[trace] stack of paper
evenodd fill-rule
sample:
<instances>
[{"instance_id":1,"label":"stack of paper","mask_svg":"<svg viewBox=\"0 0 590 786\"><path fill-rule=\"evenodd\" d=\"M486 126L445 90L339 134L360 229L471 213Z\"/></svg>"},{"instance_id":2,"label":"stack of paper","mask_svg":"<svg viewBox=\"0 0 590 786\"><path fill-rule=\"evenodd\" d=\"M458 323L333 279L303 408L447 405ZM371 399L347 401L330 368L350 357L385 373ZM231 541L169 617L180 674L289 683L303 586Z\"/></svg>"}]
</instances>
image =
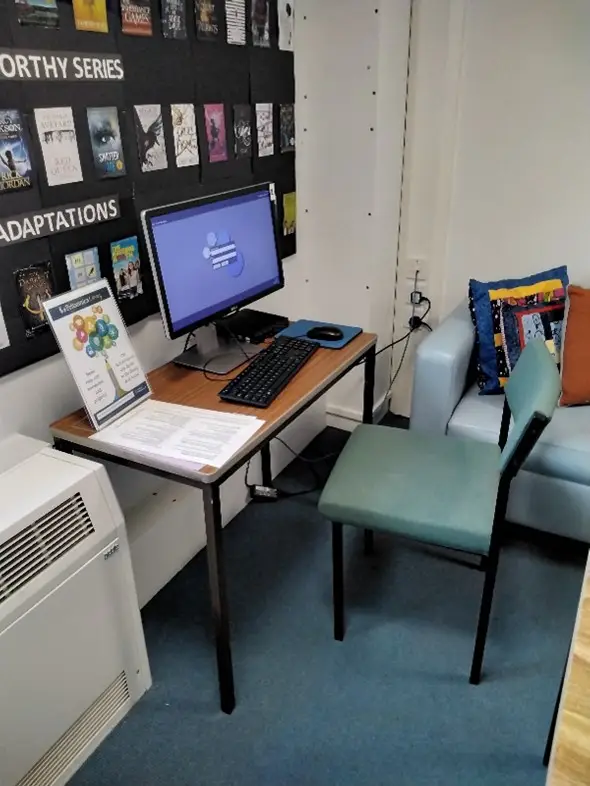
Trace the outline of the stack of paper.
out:
<instances>
[{"instance_id":1,"label":"stack of paper","mask_svg":"<svg viewBox=\"0 0 590 786\"><path fill-rule=\"evenodd\" d=\"M93 435L93 439L134 452L145 453L181 461L216 467L222 467L257 431L265 422L253 416L221 412L161 402L150 399L140 405L125 417Z\"/></svg>"}]
</instances>

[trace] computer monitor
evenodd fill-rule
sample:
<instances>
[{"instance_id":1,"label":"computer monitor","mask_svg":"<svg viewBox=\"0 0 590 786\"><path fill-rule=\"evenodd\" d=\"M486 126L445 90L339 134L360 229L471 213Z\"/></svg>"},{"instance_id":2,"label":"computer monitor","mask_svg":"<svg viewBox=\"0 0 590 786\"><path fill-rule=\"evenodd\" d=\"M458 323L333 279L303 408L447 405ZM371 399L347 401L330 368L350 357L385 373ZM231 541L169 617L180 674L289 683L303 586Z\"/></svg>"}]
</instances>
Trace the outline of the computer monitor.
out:
<instances>
[{"instance_id":1,"label":"computer monitor","mask_svg":"<svg viewBox=\"0 0 590 786\"><path fill-rule=\"evenodd\" d=\"M188 333L284 286L283 270L277 242L276 203L274 184L266 183L202 198L161 206L143 211L141 215L166 333L172 339Z\"/></svg>"}]
</instances>

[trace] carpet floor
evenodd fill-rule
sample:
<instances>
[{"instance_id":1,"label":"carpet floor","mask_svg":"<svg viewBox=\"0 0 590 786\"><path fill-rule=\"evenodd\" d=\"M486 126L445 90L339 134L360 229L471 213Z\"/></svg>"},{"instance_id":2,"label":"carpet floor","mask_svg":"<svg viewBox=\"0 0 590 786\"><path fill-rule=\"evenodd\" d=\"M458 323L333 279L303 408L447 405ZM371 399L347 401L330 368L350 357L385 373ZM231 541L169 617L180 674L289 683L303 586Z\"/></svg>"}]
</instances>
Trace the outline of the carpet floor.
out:
<instances>
[{"instance_id":1,"label":"carpet floor","mask_svg":"<svg viewBox=\"0 0 590 786\"><path fill-rule=\"evenodd\" d=\"M317 492L269 504L250 504L225 530L225 541L238 707L230 717L220 713L210 619L205 552L200 554L144 609L143 616L154 686L72 780L73 786L474 786L543 786L546 774L541 762L547 731L576 612L586 554L582 545L513 527L502 551L482 683L477 688L467 684L483 575L448 560L441 554L377 535L375 557L363 558L361 531L346 531L347 634L343 644L332 640L330 529L317 511ZM276 485L293 491L305 489L314 480L308 468L296 460L279 478ZM320 456L340 449L346 437L342 432L327 428L305 454ZM314 465L325 478L329 461Z\"/></svg>"}]
</instances>

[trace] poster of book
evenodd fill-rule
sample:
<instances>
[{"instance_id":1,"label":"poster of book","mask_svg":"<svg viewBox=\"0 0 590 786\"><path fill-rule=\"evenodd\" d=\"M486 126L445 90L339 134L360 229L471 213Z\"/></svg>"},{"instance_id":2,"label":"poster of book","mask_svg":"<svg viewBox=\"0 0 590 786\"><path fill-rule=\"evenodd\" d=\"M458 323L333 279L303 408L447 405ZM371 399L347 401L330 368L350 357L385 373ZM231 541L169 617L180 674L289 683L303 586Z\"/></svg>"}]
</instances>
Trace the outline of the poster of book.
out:
<instances>
[{"instance_id":1,"label":"poster of book","mask_svg":"<svg viewBox=\"0 0 590 786\"><path fill-rule=\"evenodd\" d=\"M70 283L70 289L74 290L95 282L101 278L98 247L91 248L64 255L65 259Z\"/></svg>"},{"instance_id":2,"label":"poster of book","mask_svg":"<svg viewBox=\"0 0 590 786\"><path fill-rule=\"evenodd\" d=\"M296 230L296 192L292 192L283 194L283 235L286 236L295 234Z\"/></svg>"},{"instance_id":3,"label":"poster of book","mask_svg":"<svg viewBox=\"0 0 590 786\"><path fill-rule=\"evenodd\" d=\"M245 0L226 0L225 7L227 31L227 43L234 45L246 45L246 17Z\"/></svg>"},{"instance_id":4,"label":"poster of book","mask_svg":"<svg viewBox=\"0 0 590 786\"><path fill-rule=\"evenodd\" d=\"M83 178L72 111L71 107L54 107L52 108L39 108L34 110L37 129L40 142L49 186L54 186L83 181Z\"/></svg>"},{"instance_id":5,"label":"poster of book","mask_svg":"<svg viewBox=\"0 0 590 786\"><path fill-rule=\"evenodd\" d=\"M220 22L220 15L218 7L217 7L219 0L195 0L195 18L197 38L201 40L215 41L219 39L221 29Z\"/></svg>"},{"instance_id":6,"label":"poster of book","mask_svg":"<svg viewBox=\"0 0 590 786\"><path fill-rule=\"evenodd\" d=\"M10 342L6 325L1 303L0 304L0 350L4 349L10 346Z\"/></svg>"},{"instance_id":7,"label":"poster of book","mask_svg":"<svg viewBox=\"0 0 590 786\"><path fill-rule=\"evenodd\" d=\"M87 116L90 136L92 147L95 172L99 179L120 177L126 174L126 170L122 146L122 142L117 107L88 107Z\"/></svg>"},{"instance_id":8,"label":"poster of book","mask_svg":"<svg viewBox=\"0 0 590 786\"><path fill-rule=\"evenodd\" d=\"M287 51L293 51L294 19L294 4L295 0L278 0L279 41L279 49Z\"/></svg>"},{"instance_id":9,"label":"poster of book","mask_svg":"<svg viewBox=\"0 0 590 786\"><path fill-rule=\"evenodd\" d=\"M150 395L149 385L132 346L115 299L106 280L102 279L82 288L59 295L44 304L47 318L83 400L89 418L94 428L98 429L117 419Z\"/></svg>"},{"instance_id":10,"label":"poster of book","mask_svg":"<svg viewBox=\"0 0 590 786\"><path fill-rule=\"evenodd\" d=\"M245 158L252 156L252 128L251 105L236 105L234 108L234 132L235 154L237 158Z\"/></svg>"},{"instance_id":11,"label":"poster of book","mask_svg":"<svg viewBox=\"0 0 590 786\"><path fill-rule=\"evenodd\" d=\"M199 155L195 111L194 104L171 104L171 113L173 132L176 166L180 168L185 167L199 165Z\"/></svg>"},{"instance_id":12,"label":"poster of book","mask_svg":"<svg viewBox=\"0 0 590 786\"><path fill-rule=\"evenodd\" d=\"M104 33L108 33L108 28L106 0L73 0L73 10L76 29L82 31Z\"/></svg>"},{"instance_id":13,"label":"poster of book","mask_svg":"<svg viewBox=\"0 0 590 786\"><path fill-rule=\"evenodd\" d=\"M152 27L151 9L150 0L120 0L121 17L122 25L122 32L126 34L140 36L152 36L153 32Z\"/></svg>"},{"instance_id":14,"label":"poster of book","mask_svg":"<svg viewBox=\"0 0 590 786\"><path fill-rule=\"evenodd\" d=\"M281 153L290 152L295 151L295 116L293 104L280 104L280 137Z\"/></svg>"},{"instance_id":15,"label":"poster of book","mask_svg":"<svg viewBox=\"0 0 590 786\"><path fill-rule=\"evenodd\" d=\"M133 236L118 241L112 242L110 246L112 265L118 300L133 299L143 294L143 286L141 278L140 262L138 240L137 236Z\"/></svg>"},{"instance_id":16,"label":"poster of book","mask_svg":"<svg viewBox=\"0 0 590 786\"><path fill-rule=\"evenodd\" d=\"M19 110L0 110L0 194L12 192L30 187L32 183L32 171L30 158L24 134L22 119Z\"/></svg>"},{"instance_id":17,"label":"poster of book","mask_svg":"<svg viewBox=\"0 0 590 786\"><path fill-rule=\"evenodd\" d=\"M269 0L252 0L251 20L252 36L254 46L270 48L269 13Z\"/></svg>"},{"instance_id":18,"label":"poster of book","mask_svg":"<svg viewBox=\"0 0 590 786\"><path fill-rule=\"evenodd\" d=\"M16 7L18 19L21 25L27 25L51 28L55 29L59 27L59 13L56 0L14 0Z\"/></svg>"},{"instance_id":19,"label":"poster of book","mask_svg":"<svg viewBox=\"0 0 590 786\"><path fill-rule=\"evenodd\" d=\"M260 157L274 155L273 113L273 105L269 103L258 103L256 106L256 116L258 155Z\"/></svg>"},{"instance_id":20,"label":"poster of book","mask_svg":"<svg viewBox=\"0 0 590 786\"><path fill-rule=\"evenodd\" d=\"M222 162L228 160L224 105L222 104L206 104L204 107L204 113L208 147L208 158L210 163Z\"/></svg>"},{"instance_id":21,"label":"poster of book","mask_svg":"<svg viewBox=\"0 0 590 786\"><path fill-rule=\"evenodd\" d=\"M168 166L163 127L161 104L156 104L134 105L134 114L139 158L142 172L149 172L164 169Z\"/></svg>"},{"instance_id":22,"label":"poster of book","mask_svg":"<svg viewBox=\"0 0 590 786\"><path fill-rule=\"evenodd\" d=\"M43 303L54 295L53 279L50 262L48 260L17 270L15 275L21 318L25 328L25 334L27 338L32 338L47 327L46 315L43 309Z\"/></svg>"},{"instance_id":23,"label":"poster of book","mask_svg":"<svg viewBox=\"0 0 590 786\"><path fill-rule=\"evenodd\" d=\"M163 36L168 39L186 39L187 35L186 22L186 7L185 0L162 0L161 6L162 28Z\"/></svg>"}]
</instances>

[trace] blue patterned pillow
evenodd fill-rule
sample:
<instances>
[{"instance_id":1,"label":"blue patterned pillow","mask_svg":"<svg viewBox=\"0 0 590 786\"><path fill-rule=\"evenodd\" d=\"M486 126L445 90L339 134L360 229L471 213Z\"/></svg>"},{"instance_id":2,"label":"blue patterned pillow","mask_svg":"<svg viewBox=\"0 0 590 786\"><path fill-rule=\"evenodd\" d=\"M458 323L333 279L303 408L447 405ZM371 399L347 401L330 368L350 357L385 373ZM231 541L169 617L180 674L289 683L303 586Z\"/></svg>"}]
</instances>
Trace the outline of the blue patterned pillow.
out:
<instances>
[{"instance_id":1,"label":"blue patterned pillow","mask_svg":"<svg viewBox=\"0 0 590 786\"><path fill-rule=\"evenodd\" d=\"M476 330L476 336L478 360L478 383L482 394L500 393L509 376L510 371L504 351L501 327L502 319L502 304L506 302L515 306L527 306L535 304L548 304L564 298L568 282L567 266L561 266L538 274L518 279L505 279L492 282L480 282L472 278L469 283L469 302L472 319Z\"/></svg>"}]
</instances>

